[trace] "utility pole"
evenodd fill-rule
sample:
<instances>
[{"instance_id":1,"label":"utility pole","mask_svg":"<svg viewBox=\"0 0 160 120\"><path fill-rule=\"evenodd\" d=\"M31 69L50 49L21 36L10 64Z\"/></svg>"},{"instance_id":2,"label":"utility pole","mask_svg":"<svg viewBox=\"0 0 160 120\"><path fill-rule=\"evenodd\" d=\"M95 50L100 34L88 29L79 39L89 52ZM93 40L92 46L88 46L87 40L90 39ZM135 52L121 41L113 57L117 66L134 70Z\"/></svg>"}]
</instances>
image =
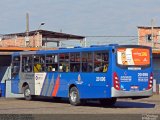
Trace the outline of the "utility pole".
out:
<instances>
[{"instance_id":1,"label":"utility pole","mask_svg":"<svg viewBox=\"0 0 160 120\"><path fill-rule=\"evenodd\" d=\"M151 36L152 44L152 48L154 48L154 19L151 19Z\"/></svg>"},{"instance_id":2,"label":"utility pole","mask_svg":"<svg viewBox=\"0 0 160 120\"><path fill-rule=\"evenodd\" d=\"M30 35L29 34L29 13L26 13L26 36Z\"/></svg>"},{"instance_id":3,"label":"utility pole","mask_svg":"<svg viewBox=\"0 0 160 120\"><path fill-rule=\"evenodd\" d=\"M26 13L26 32L25 43L25 47L28 46L29 38L29 13Z\"/></svg>"}]
</instances>

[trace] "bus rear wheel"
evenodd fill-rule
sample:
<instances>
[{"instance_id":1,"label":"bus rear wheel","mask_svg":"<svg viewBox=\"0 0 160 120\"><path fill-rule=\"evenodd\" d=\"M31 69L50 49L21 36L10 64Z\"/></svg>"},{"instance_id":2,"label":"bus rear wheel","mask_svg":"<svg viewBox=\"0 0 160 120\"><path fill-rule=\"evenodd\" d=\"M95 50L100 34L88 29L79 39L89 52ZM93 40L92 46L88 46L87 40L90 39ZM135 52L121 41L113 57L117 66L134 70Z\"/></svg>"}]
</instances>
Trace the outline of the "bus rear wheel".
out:
<instances>
[{"instance_id":1,"label":"bus rear wheel","mask_svg":"<svg viewBox=\"0 0 160 120\"><path fill-rule=\"evenodd\" d=\"M79 92L77 88L76 87L72 87L69 92L69 100L71 105L77 106L81 104L80 97L79 96Z\"/></svg>"},{"instance_id":2,"label":"bus rear wheel","mask_svg":"<svg viewBox=\"0 0 160 120\"><path fill-rule=\"evenodd\" d=\"M32 100L31 92L30 89L28 85L27 84L24 88L24 96L26 100Z\"/></svg>"},{"instance_id":3,"label":"bus rear wheel","mask_svg":"<svg viewBox=\"0 0 160 120\"><path fill-rule=\"evenodd\" d=\"M104 106L112 106L116 103L117 99L118 98L109 98L107 99L101 99L99 100L101 105Z\"/></svg>"}]
</instances>

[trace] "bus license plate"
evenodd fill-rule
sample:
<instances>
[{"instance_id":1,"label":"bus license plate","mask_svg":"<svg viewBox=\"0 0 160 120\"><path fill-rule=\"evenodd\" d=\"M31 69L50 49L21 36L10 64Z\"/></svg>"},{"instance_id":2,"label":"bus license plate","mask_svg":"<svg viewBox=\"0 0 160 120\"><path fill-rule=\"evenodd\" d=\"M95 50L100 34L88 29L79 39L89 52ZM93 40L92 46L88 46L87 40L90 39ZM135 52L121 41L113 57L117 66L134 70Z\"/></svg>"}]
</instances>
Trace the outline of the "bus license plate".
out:
<instances>
[{"instance_id":1,"label":"bus license plate","mask_svg":"<svg viewBox=\"0 0 160 120\"><path fill-rule=\"evenodd\" d=\"M138 90L139 88L139 86L131 86L131 89L134 90Z\"/></svg>"}]
</instances>

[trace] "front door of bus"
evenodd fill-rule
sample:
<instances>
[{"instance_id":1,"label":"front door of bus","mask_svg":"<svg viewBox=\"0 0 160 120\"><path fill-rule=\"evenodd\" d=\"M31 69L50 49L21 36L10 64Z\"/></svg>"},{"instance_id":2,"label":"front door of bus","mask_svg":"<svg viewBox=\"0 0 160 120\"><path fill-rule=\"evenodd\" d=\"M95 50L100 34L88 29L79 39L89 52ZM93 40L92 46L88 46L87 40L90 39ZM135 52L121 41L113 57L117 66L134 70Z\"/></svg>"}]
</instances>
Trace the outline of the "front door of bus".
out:
<instances>
[{"instance_id":1,"label":"front door of bus","mask_svg":"<svg viewBox=\"0 0 160 120\"><path fill-rule=\"evenodd\" d=\"M20 65L20 58L21 57L17 56L15 57L14 57L12 62L11 69L11 89L12 93L19 93L19 79L20 81L19 77Z\"/></svg>"}]
</instances>

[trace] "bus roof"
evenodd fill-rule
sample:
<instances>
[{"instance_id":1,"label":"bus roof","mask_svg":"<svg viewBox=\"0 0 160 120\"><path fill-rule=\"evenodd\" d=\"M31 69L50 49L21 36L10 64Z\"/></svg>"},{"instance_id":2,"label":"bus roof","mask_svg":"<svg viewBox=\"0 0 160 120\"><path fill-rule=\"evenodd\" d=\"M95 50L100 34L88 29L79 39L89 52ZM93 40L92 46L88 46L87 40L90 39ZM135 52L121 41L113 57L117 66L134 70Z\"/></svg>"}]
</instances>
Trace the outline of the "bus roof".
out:
<instances>
[{"instance_id":1,"label":"bus roof","mask_svg":"<svg viewBox=\"0 0 160 120\"><path fill-rule=\"evenodd\" d=\"M140 47L151 48L146 46L132 45L121 45L115 44L111 44L109 45L93 45L89 47L81 47L67 48L60 48L56 50L45 50L31 51L16 52L15 52L12 54L16 56L22 54L40 54L49 53L47 54L52 53L63 53L72 52L89 51L104 50L111 50L115 48L116 47L121 47L119 46L126 47Z\"/></svg>"}]
</instances>

